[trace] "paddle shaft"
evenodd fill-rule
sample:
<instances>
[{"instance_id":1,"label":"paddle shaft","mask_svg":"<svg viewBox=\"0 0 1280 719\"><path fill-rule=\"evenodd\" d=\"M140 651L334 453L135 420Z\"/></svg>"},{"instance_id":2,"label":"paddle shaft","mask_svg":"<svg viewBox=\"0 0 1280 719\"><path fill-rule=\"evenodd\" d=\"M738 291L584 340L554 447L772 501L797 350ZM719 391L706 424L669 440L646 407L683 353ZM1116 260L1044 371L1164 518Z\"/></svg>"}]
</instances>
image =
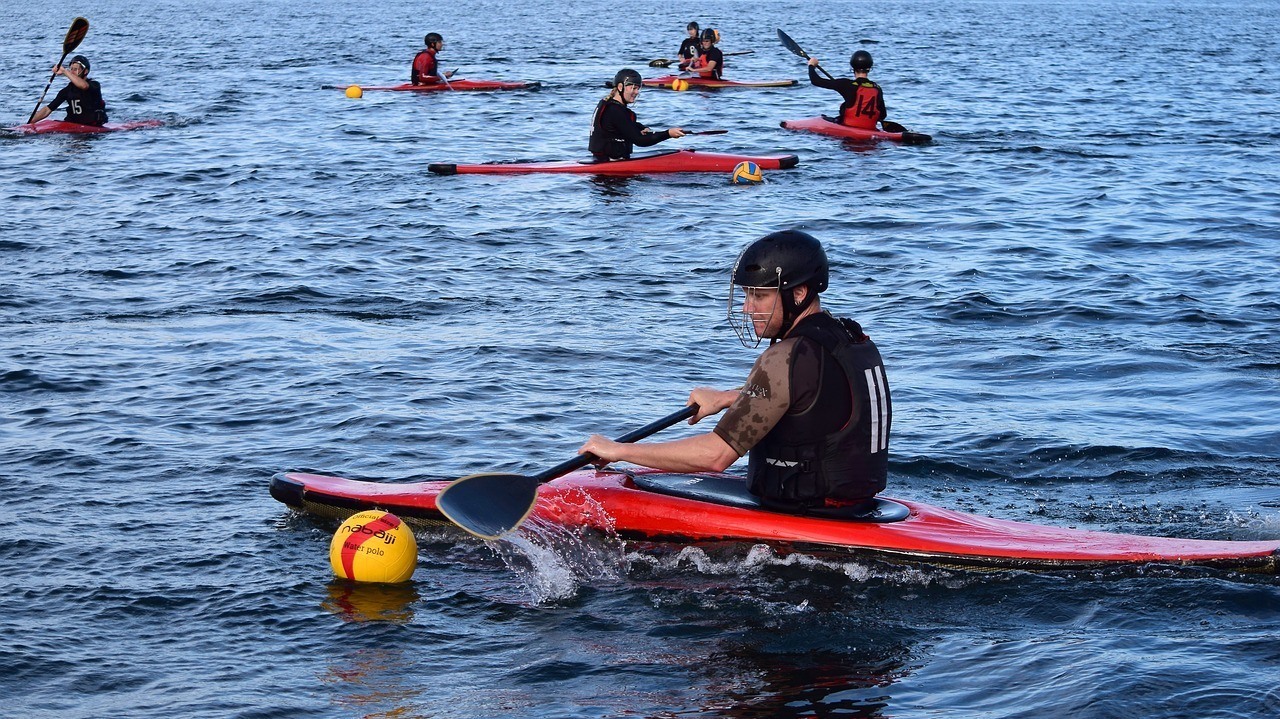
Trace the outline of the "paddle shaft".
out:
<instances>
[{"instance_id":1,"label":"paddle shaft","mask_svg":"<svg viewBox=\"0 0 1280 719\"><path fill-rule=\"evenodd\" d=\"M41 95L29 117L28 124L32 122L53 82L57 75L56 69L52 74ZM64 52L56 65L61 66L69 52Z\"/></svg>"},{"instance_id":2,"label":"paddle shaft","mask_svg":"<svg viewBox=\"0 0 1280 719\"><path fill-rule=\"evenodd\" d=\"M697 405L689 405L678 411L619 437L614 440L619 443L634 443L676 423L694 416L698 409ZM533 476L540 483L545 483L599 460L598 457L588 453L580 455Z\"/></svg>"},{"instance_id":3,"label":"paddle shaft","mask_svg":"<svg viewBox=\"0 0 1280 719\"><path fill-rule=\"evenodd\" d=\"M64 39L61 56L53 72L28 120L28 124L34 121L35 116L48 91L57 75L57 68L61 67L66 58L82 41L87 33L89 25L88 21L82 17L78 17L72 22Z\"/></svg>"}]
</instances>

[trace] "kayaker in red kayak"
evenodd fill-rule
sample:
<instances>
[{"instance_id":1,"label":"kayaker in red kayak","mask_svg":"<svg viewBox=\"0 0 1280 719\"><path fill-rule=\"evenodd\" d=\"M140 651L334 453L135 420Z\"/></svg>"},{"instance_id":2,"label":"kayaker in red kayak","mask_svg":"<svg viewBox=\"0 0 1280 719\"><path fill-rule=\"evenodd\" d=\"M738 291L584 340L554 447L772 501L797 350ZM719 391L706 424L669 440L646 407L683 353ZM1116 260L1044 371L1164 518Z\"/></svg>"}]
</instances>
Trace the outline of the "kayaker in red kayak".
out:
<instances>
[{"instance_id":1,"label":"kayaker in red kayak","mask_svg":"<svg viewBox=\"0 0 1280 719\"><path fill-rule=\"evenodd\" d=\"M770 508L799 512L822 506L858 505L870 499L886 486L888 441L891 418L890 397L882 360L875 345L853 320L838 319L821 309L818 295L828 287L828 263L820 242L805 232L791 230L773 233L751 244L740 255L733 270L729 320L745 346L757 346L763 337L772 343L757 359L743 387L737 390L693 389L687 401L699 407L690 424L728 409L711 432L674 441L622 444L594 434L578 451L597 455L603 462L624 461L669 472L719 472L749 452L747 488ZM744 292L741 310L735 310L737 287Z\"/></svg>"},{"instance_id":2,"label":"kayaker in red kayak","mask_svg":"<svg viewBox=\"0 0 1280 719\"><path fill-rule=\"evenodd\" d=\"M57 65L52 71L67 78L69 82L55 97L52 102L36 111L32 119L33 123L44 119L65 102L67 107L64 121L68 122L101 127L106 124L108 118L99 83L88 78L90 70L90 62L84 55L75 55L67 66Z\"/></svg>"},{"instance_id":3,"label":"kayaker in red kayak","mask_svg":"<svg viewBox=\"0 0 1280 719\"><path fill-rule=\"evenodd\" d=\"M874 130L879 122L885 119L887 114L880 86L867 78L873 64L871 54L864 50L859 50L852 54L850 63L855 75L854 79L843 78L827 79L820 76L816 71L819 61L817 57L811 57L808 62L808 72L811 83L816 86L835 90L840 93L844 100L840 107L839 122L847 126Z\"/></svg>"},{"instance_id":4,"label":"kayaker in red kayak","mask_svg":"<svg viewBox=\"0 0 1280 719\"><path fill-rule=\"evenodd\" d=\"M648 147L665 140L684 136L685 132L679 127L658 132L654 132L637 121L636 116L629 106L635 102L642 87L642 79L639 73L632 69L622 69L615 75L610 93L598 105L595 111L589 145L589 150L596 159L601 161L625 159L629 158L635 146Z\"/></svg>"},{"instance_id":5,"label":"kayaker in red kayak","mask_svg":"<svg viewBox=\"0 0 1280 719\"><path fill-rule=\"evenodd\" d=\"M718 80L722 79L722 74L724 63L722 51L715 47L715 43L719 41L719 35L716 30L709 28L701 32L701 51L699 55L686 65L689 72L698 74L702 78Z\"/></svg>"},{"instance_id":6,"label":"kayaker in red kayak","mask_svg":"<svg viewBox=\"0 0 1280 719\"><path fill-rule=\"evenodd\" d=\"M688 37L683 40L679 48L677 55L679 59L679 68L683 70L687 68L688 64L701 54L700 39L700 31L699 24L695 21L691 21L687 26Z\"/></svg>"},{"instance_id":7,"label":"kayaker in red kayak","mask_svg":"<svg viewBox=\"0 0 1280 719\"><path fill-rule=\"evenodd\" d=\"M441 82L441 76L438 72L438 62L437 53L444 48L444 40L440 34L432 32L427 34L424 39L427 48L418 52L413 61L411 68L411 85L426 85ZM453 72L446 72L442 77L449 78L453 76Z\"/></svg>"}]
</instances>

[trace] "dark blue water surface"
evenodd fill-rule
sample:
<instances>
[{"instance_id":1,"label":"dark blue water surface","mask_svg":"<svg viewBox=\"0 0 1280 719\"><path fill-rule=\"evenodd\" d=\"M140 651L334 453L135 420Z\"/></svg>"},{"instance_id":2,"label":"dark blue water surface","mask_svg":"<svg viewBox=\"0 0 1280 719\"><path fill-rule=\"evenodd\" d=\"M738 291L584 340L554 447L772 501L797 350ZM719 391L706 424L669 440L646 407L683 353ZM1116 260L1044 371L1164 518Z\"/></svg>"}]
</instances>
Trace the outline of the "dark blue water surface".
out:
<instances>
[{"instance_id":1,"label":"dark blue water surface","mask_svg":"<svg viewBox=\"0 0 1280 719\"><path fill-rule=\"evenodd\" d=\"M729 264L747 241L773 230L802 225L826 243L834 268L826 306L862 321L885 355L896 397L890 494L997 517L1131 533L1217 539L1280 539L1280 7L1272 0L1213 2L838 2L574 3L95 0L8 4L0 31L0 121L25 121L75 14L93 23L84 46L116 120L160 118L163 129L92 137L0 138L0 555L0 715L19 717L1256 717L1280 715L1280 584L1274 576L1156 567L1118 572L988 573L781 553L762 546L651 547L535 529L495 547L445 531L419 533L420 567L406 588L350 587L331 581L327 550L334 524L293 514L266 494L270 475L290 468L397 481L546 468L570 456L588 432L620 433L679 408L692 385L736 386L756 354L739 346L724 320ZM934 145L860 147L778 128L779 121L835 111L837 96L808 86L762 91L644 92L636 110L655 127L728 128L729 134L672 142L707 150L798 153L802 164L755 187L732 187L723 175L637 178L428 176L428 162L580 157L601 80L674 51L690 19L721 28L734 78L802 78L803 65L773 39L781 26L836 73L854 49L871 50L893 119L935 136ZM323 85L401 83L425 31L446 35L445 65L473 78L542 80L539 93L346 96Z\"/></svg>"}]
</instances>

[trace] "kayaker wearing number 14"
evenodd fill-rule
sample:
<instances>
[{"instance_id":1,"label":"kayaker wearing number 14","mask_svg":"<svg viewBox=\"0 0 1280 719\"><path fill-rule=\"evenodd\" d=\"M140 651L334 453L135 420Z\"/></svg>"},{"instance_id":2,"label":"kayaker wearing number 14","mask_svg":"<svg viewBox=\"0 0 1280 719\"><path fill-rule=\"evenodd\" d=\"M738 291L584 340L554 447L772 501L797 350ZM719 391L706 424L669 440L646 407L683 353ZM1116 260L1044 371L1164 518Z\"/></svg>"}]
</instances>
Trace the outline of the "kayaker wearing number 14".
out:
<instances>
[{"instance_id":1,"label":"kayaker wearing number 14","mask_svg":"<svg viewBox=\"0 0 1280 719\"><path fill-rule=\"evenodd\" d=\"M36 111L31 122L38 122L44 119L65 102L67 106L65 122L101 127L108 121L105 103L102 97L99 82L88 78L90 67L90 61L83 55L75 55L67 66L54 66L53 73L65 76L69 82L55 97L52 102Z\"/></svg>"},{"instance_id":2,"label":"kayaker wearing number 14","mask_svg":"<svg viewBox=\"0 0 1280 719\"><path fill-rule=\"evenodd\" d=\"M667 139L683 137L686 133L679 127L655 133L637 121L636 116L629 106L636 101L642 86L642 79L639 73L632 69L622 69L615 75L610 93L598 104L593 117L592 130L589 141L589 150L595 159L602 161L628 159L631 155L634 146L649 147Z\"/></svg>"},{"instance_id":3,"label":"kayaker wearing number 14","mask_svg":"<svg viewBox=\"0 0 1280 719\"><path fill-rule=\"evenodd\" d=\"M860 49L851 56L850 64L856 76L851 80L847 78L826 79L819 76L816 70L819 63L818 58L812 56L808 62L808 72L811 83L816 86L835 90L840 93L844 101L840 107L839 122L844 125L857 128L874 130L887 114L880 86L867 77L874 63L870 53Z\"/></svg>"},{"instance_id":4,"label":"kayaker wearing number 14","mask_svg":"<svg viewBox=\"0 0 1280 719\"><path fill-rule=\"evenodd\" d=\"M442 77L438 71L438 61L437 54L444 48L444 40L440 34L432 32L425 35L424 42L427 47L416 55L411 66L411 85L426 85L439 83ZM453 76L453 72L443 73L443 78L449 78Z\"/></svg>"},{"instance_id":5,"label":"kayaker wearing number 14","mask_svg":"<svg viewBox=\"0 0 1280 719\"><path fill-rule=\"evenodd\" d=\"M818 295L828 288L828 261L819 241L805 232L789 230L771 234L749 245L738 258L732 273L729 320L745 346L756 346L767 336L772 344L758 357L741 390L693 389L687 401L699 407L690 424L728 409L711 432L674 441L622 444L594 434L578 451L596 455L605 464L618 460L670 472L720 472L749 452L747 489L769 508L799 513L821 508L864 505L886 486L891 404L883 363L876 347L855 321L836 318L821 309ZM735 310L738 286L744 293L741 310Z\"/></svg>"}]
</instances>

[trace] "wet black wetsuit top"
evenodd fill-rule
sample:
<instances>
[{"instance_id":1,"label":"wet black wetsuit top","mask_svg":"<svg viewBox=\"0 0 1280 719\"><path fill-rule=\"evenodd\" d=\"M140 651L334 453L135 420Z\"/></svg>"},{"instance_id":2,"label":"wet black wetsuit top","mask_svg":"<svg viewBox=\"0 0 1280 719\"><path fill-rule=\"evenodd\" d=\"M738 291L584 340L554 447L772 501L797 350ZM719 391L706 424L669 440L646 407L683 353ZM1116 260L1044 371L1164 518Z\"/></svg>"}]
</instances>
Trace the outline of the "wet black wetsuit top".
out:
<instances>
[{"instance_id":1,"label":"wet black wetsuit top","mask_svg":"<svg viewBox=\"0 0 1280 719\"><path fill-rule=\"evenodd\" d=\"M700 40L696 38L686 38L682 42L678 51L678 57L685 61L696 57L701 53Z\"/></svg>"},{"instance_id":2,"label":"wet black wetsuit top","mask_svg":"<svg viewBox=\"0 0 1280 719\"><path fill-rule=\"evenodd\" d=\"M49 105L50 110L56 110L62 103L67 102L67 114L63 121L95 126L103 126L107 121L106 105L102 98L99 83L95 80L87 80L89 87L83 90L70 83L61 90Z\"/></svg>"},{"instance_id":3,"label":"wet black wetsuit top","mask_svg":"<svg viewBox=\"0 0 1280 719\"><path fill-rule=\"evenodd\" d=\"M622 103L612 99L606 99L601 102L596 111L589 143L589 150L597 160L625 159L629 158L634 146L648 147L671 138L668 131L644 133L645 127L637 121L634 113Z\"/></svg>"}]
</instances>

